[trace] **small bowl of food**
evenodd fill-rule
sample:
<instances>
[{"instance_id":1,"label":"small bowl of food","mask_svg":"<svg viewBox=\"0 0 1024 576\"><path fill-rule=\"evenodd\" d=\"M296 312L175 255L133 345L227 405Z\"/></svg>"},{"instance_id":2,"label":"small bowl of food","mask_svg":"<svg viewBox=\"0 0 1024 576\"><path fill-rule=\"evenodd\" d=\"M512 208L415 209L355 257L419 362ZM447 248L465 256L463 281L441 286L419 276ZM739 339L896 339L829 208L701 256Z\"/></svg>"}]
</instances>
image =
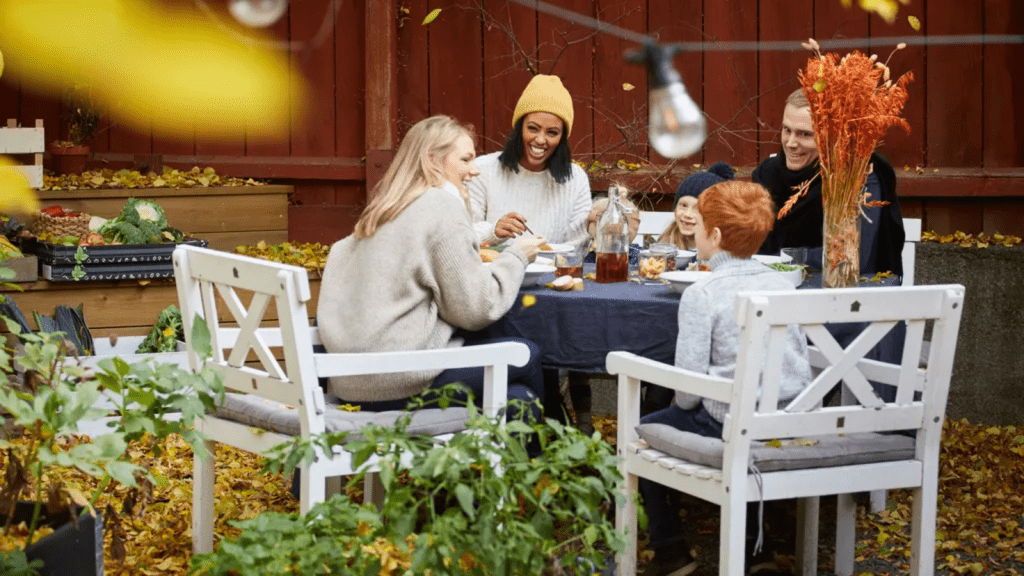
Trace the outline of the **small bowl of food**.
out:
<instances>
[{"instance_id":1,"label":"small bowl of food","mask_svg":"<svg viewBox=\"0 0 1024 576\"><path fill-rule=\"evenodd\" d=\"M767 265L773 264L788 263L792 261L792 256L787 254L781 255L766 255L756 254L751 257Z\"/></svg>"},{"instance_id":2,"label":"small bowl of food","mask_svg":"<svg viewBox=\"0 0 1024 576\"><path fill-rule=\"evenodd\" d=\"M689 286L695 282L706 278L711 275L711 271L687 270L663 272L660 276L661 279L669 281L672 289L676 292L681 293Z\"/></svg>"},{"instance_id":3,"label":"small bowl of food","mask_svg":"<svg viewBox=\"0 0 1024 576\"><path fill-rule=\"evenodd\" d=\"M791 282L795 288L800 286L802 284L804 276L804 267L802 266L779 263L766 264L768 267L783 275L785 279Z\"/></svg>"}]
</instances>

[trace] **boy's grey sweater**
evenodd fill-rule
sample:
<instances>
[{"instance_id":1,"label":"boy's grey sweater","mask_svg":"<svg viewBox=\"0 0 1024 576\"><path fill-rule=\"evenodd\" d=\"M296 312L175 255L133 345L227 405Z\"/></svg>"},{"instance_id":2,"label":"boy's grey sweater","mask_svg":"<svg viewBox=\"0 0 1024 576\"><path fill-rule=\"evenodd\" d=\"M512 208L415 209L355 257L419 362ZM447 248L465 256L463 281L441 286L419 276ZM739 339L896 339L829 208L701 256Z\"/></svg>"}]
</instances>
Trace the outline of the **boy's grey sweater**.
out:
<instances>
[{"instance_id":1,"label":"boy's grey sweater","mask_svg":"<svg viewBox=\"0 0 1024 576\"><path fill-rule=\"evenodd\" d=\"M745 291L772 291L793 290L793 285L767 266L753 259L738 259L723 251L713 256L707 263L713 272L710 276L689 286L681 297L678 315L679 334L677 340L675 365L699 373L730 379L734 378L739 342L739 328L732 319L736 294ZM780 404L795 397L811 379L806 338L802 330L795 326L789 326L781 369L779 397ZM676 404L685 409L694 409L702 401L705 408L719 422L723 422L728 410L728 404L677 391Z\"/></svg>"}]
</instances>

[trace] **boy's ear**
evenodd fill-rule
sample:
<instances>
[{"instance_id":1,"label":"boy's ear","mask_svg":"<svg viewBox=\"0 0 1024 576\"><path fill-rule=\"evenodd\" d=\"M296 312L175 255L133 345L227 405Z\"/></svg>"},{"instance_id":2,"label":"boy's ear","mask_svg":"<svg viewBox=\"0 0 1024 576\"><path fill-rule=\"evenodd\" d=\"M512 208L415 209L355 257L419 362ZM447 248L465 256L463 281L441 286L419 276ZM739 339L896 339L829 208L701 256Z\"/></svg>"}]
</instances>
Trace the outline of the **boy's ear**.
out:
<instances>
[{"instance_id":1,"label":"boy's ear","mask_svg":"<svg viewBox=\"0 0 1024 576\"><path fill-rule=\"evenodd\" d=\"M720 248L721 243L722 239L722 233L719 227L714 227L710 232L708 238L713 244L715 248Z\"/></svg>"}]
</instances>

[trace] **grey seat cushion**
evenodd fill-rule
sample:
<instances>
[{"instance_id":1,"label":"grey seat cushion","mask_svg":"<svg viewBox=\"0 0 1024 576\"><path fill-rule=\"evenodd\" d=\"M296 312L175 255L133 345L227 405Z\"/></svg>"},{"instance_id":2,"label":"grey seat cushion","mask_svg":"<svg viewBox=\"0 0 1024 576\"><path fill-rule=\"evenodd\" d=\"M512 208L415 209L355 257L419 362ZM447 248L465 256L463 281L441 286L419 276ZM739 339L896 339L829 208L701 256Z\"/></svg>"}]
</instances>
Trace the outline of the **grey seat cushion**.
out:
<instances>
[{"instance_id":1,"label":"grey seat cushion","mask_svg":"<svg viewBox=\"0 0 1024 576\"><path fill-rule=\"evenodd\" d=\"M821 436L793 439L782 441L780 446L770 446L763 442L756 441L751 443L751 461L762 472L805 469L913 459L915 439L899 434L858 433L857 434ZM655 449L680 459L709 467L721 469L725 444L721 438L706 437L690 432L685 432L664 424L640 424L636 429L639 436Z\"/></svg>"},{"instance_id":2,"label":"grey seat cushion","mask_svg":"<svg viewBox=\"0 0 1024 576\"><path fill-rule=\"evenodd\" d=\"M296 408L253 395L227 393L223 404L214 412L214 416L251 426L293 436L300 433L299 413ZM463 407L451 407L447 409L432 408L414 411L408 429L409 434L424 434L433 436L457 432L465 428L469 412ZM354 432L371 423L386 427L392 427L400 417L408 413L401 411L371 412L352 412L341 410L337 406L328 404L324 415L326 432Z\"/></svg>"}]
</instances>

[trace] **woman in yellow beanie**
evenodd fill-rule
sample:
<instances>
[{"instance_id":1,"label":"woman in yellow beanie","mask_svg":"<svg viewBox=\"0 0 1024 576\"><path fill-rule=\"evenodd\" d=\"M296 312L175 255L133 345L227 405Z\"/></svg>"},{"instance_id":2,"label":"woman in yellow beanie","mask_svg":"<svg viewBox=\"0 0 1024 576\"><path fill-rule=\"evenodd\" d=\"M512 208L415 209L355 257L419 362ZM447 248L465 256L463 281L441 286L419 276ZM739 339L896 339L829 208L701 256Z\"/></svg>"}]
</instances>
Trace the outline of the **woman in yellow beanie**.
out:
<instances>
[{"instance_id":1,"label":"woman in yellow beanie","mask_svg":"<svg viewBox=\"0 0 1024 576\"><path fill-rule=\"evenodd\" d=\"M527 224L531 231L543 237L550 243L567 243L582 247L587 241L586 220L592 204L589 180L584 170L572 163L568 139L573 125L574 111L571 97L557 76L535 75L520 96L512 118L513 129L501 151L479 157L477 163L481 173L468 184L475 230L480 241L498 245L525 232Z\"/></svg>"}]
</instances>

